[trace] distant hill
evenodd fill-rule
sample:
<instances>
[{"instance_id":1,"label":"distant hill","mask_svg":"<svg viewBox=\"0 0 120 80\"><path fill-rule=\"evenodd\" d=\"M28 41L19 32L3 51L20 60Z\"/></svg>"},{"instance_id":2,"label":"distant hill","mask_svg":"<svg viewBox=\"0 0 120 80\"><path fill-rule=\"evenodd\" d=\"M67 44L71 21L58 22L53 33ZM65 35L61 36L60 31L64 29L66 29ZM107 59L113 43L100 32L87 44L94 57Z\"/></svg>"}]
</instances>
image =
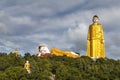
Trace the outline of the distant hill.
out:
<instances>
[{"instance_id":1,"label":"distant hill","mask_svg":"<svg viewBox=\"0 0 120 80\"><path fill-rule=\"evenodd\" d=\"M73 59L75 58L70 58L65 56L61 57L57 57L55 56L43 59L39 58L34 55L30 55L30 53L26 53L24 57L20 56L15 56L14 54L10 53L11 54L4 53L0 53L0 80L119 80L120 78L120 60L106 59L98 59L95 61L94 62L91 58L84 56L83 56L79 58ZM26 61L26 60L30 60L29 61L31 65L31 74L28 74L25 68L24 69L24 65Z\"/></svg>"}]
</instances>

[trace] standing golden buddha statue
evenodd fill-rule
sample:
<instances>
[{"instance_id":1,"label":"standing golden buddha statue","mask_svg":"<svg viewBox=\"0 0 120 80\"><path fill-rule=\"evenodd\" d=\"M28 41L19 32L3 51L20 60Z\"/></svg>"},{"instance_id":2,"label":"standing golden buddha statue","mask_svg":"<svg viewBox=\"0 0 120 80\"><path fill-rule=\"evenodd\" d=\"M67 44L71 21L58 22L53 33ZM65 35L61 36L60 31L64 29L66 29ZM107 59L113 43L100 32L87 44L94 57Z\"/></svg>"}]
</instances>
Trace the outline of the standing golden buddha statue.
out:
<instances>
[{"instance_id":1,"label":"standing golden buddha statue","mask_svg":"<svg viewBox=\"0 0 120 80\"><path fill-rule=\"evenodd\" d=\"M104 39L104 35L102 25L98 23L99 19L100 18L96 15L94 16L93 17L93 25L92 23L89 27L87 41L87 56L93 58L105 58L105 48Z\"/></svg>"}]
</instances>

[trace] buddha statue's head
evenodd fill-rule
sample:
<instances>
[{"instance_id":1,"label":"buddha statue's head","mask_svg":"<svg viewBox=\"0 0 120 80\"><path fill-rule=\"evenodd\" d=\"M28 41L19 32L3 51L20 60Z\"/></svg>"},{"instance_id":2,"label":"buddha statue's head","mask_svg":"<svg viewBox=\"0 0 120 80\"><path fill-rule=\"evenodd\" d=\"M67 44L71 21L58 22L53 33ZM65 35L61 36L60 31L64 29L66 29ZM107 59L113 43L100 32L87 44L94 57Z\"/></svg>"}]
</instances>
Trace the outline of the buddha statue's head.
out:
<instances>
[{"instance_id":1,"label":"buddha statue's head","mask_svg":"<svg viewBox=\"0 0 120 80\"><path fill-rule=\"evenodd\" d=\"M93 21L92 19L93 23L98 23L99 19L100 18L96 15L94 15L93 17Z\"/></svg>"},{"instance_id":2,"label":"buddha statue's head","mask_svg":"<svg viewBox=\"0 0 120 80\"><path fill-rule=\"evenodd\" d=\"M41 48L46 46L44 45L40 45L38 48L39 51L41 51Z\"/></svg>"}]
</instances>

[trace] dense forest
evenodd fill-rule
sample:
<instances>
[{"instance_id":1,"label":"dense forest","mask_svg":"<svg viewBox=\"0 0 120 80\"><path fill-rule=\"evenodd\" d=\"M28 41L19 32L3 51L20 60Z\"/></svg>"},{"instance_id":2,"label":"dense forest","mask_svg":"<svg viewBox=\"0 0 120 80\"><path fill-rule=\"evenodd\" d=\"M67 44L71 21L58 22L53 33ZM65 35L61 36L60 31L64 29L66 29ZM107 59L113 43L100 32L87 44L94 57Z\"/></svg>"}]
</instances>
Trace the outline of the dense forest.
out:
<instances>
[{"instance_id":1,"label":"dense forest","mask_svg":"<svg viewBox=\"0 0 120 80\"><path fill-rule=\"evenodd\" d=\"M47 58L42 59L35 56L36 55L32 55L29 53L25 53L25 55L23 56L15 56L14 54L10 53L11 54L4 53L0 53L0 80L120 80L120 60L107 59L102 59L92 60L91 58L84 56L79 57L81 58L75 58L77 59L66 57L67 56L58 57L54 56ZM29 75L27 72L25 68L24 69L24 65L26 61L26 60L30 60L29 61L31 65L31 72Z\"/></svg>"}]
</instances>

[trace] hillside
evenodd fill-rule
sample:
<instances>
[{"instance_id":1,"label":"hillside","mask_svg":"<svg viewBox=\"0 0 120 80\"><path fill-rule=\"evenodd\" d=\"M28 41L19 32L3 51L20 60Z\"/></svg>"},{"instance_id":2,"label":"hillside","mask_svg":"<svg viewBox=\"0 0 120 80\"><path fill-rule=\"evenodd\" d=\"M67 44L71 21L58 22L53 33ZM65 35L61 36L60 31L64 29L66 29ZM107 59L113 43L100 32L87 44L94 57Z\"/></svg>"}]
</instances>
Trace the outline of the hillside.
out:
<instances>
[{"instance_id":1,"label":"hillside","mask_svg":"<svg viewBox=\"0 0 120 80\"><path fill-rule=\"evenodd\" d=\"M43 59L39 58L34 55L30 55L29 53L26 53L24 57L20 56L17 56L17 58L14 54L10 53L11 54L4 53L0 53L0 80L119 80L120 78L120 60L106 59L98 59L95 61L94 61L88 57L83 56L75 59L64 56L62 57L56 57L56 56ZM28 74L25 68L24 69L24 65L27 59L28 61L29 59L31 66L31 74Z\"/></svg>"}]
</instances>

